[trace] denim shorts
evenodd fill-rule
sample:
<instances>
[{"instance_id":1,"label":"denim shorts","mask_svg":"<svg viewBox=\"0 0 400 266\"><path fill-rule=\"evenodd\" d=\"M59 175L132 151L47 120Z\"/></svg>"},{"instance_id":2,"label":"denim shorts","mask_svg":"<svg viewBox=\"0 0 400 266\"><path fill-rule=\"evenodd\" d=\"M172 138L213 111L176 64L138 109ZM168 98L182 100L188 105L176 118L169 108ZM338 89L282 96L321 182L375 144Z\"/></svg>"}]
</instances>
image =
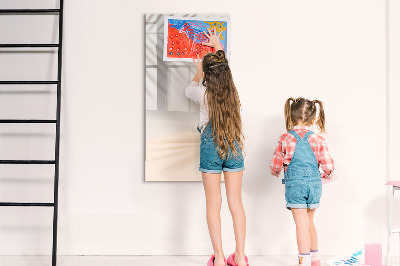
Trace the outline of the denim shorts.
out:
<instances>
[{"instance_id":1,"label":"denim shorts","mask_svg":"<svg viewBox=\"0 0 400 266\"><path fill-rule=\"evenodd\" d=\"M201 135L200 154L200 164L199 171L209 173L219 174L223 171L228 172L237 172L245 170L244 164L244 160L241 149L237 152L240 153L236 156L233 156L231 151L229 147L228 155L224 158L221 158L214 142L210 126L207 126Z\"/></svg>"},{"instance_id":2,"label":"denim shorts","mask_svg":"<svg viewBox=\"0 0 400 266\"><path fill-rule=\"evenodd\" d=\"M322 184L321 179L307 179L307 177L302 178L287 180L285 182L285 198L287 203L286 206L289 210L292 208L310 209L314 209L319 207L322 190Z\"/></svg>"}]
</instances>

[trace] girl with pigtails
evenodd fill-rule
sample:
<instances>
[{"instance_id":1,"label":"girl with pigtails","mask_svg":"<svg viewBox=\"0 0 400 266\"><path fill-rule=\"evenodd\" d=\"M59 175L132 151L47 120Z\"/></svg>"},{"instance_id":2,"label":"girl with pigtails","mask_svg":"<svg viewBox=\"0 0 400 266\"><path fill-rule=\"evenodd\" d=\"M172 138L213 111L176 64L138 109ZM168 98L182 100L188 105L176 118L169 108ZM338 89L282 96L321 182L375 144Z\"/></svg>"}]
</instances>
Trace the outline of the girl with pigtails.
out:
<instances>
[{"instance_id":1,"label":"girl with pigtails","mask_svg":"<svg viewBox=\"0 0 400 266\"><path fill-rule=\"evenodd\" d=\"M317 232L313 220L314 215L316 210L319 206L322 190L322 184L321 179L329 179L333 176L334 162L329 153L327 146L323 137L314 133L310 127L316 123L322 133L325 132L325 117L323 103L318 100L310 100L302 98L288 98L285 104L285 119L287 132L280 137L270 165L271 174L278 177L283 167L284 173L285 195L287 209L291 210L296 226L296 231L298 250L298 266L320 266L320 261L318 255L318 245ZM317 120L317 104L319 107L319 112Z\"/></svg>"}]
</instances>

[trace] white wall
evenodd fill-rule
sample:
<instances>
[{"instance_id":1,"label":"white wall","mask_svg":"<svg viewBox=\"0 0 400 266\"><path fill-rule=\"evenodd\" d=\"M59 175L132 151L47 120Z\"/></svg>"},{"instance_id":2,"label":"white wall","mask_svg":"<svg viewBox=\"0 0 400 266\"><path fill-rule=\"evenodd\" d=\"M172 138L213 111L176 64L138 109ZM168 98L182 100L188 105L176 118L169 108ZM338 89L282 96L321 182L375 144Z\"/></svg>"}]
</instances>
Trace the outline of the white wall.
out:
<instances>
[{"instance_id":1,"label":"white wall","mask_svg":"<svg viewBox=\"0 0 400 266\"><path fill-rule=\"evenodd\" d=\"M65 33L62 136L62 158L59 249L60 254L210 254L211 248L206 225L202 183L144 183L144 132L144 13L197 12L230 13L232 17L232 71L242 102L247 157L243 191L248 221L247 254L296 254L295 230L290 213L284 207L284 188L278 179L270 176L268 165L279 135L284 132L283 105L286 98L301 96L325 101L329 147L336 161L336 170L341 179L324 187L322 205L316 216L322 254L333 254L364 242L364 225L385 225L385 184L386 179L385 132L386 91L385 86L385 2L377 0L297 1L292 0L248 1L207 1L191 6L184 0L167 1L89 0L70 0L65 2ZM5 240L0 242L0 254L48 254L50 246L43 233L50 233L46 220L48 214L31 210L29 214L3 213L8 215L15 214L15 221L25 217L37 221L38 227L16 226L14 230L8 230L13 220L1 227ZM234 251L234 237L229 213L225 203L222 212L224 242L227 253Z\"/></svg>"},{"instance_id":2,"label":"white wall","mask_svg":"<svg viewBox=\"0 0 400 266\"><path fill-rule=\"evenodd\" d=\"M400 29L400 19L397 14L400 12L400 2L391 0L389 1L389 23L388 34L389 47L388 82L389 88L388 99L389 129L389 139L388 143L389 159L388 164L389 168L388 175L388 180L400 180L400 178L397 167L400 159L399 148L400 150L400 138L399 140L400 128L399 118L400 112L400 105L397 103L400 98L400 78L399 74L400 68L400 37L398 33ZM398 229L400 225L400 204L399 193L395 196L393 227ZM399 256L398 249L399 251L399 236L394 234L391 241L392 245L392 256Z\"/></svg>"}]
</instances>

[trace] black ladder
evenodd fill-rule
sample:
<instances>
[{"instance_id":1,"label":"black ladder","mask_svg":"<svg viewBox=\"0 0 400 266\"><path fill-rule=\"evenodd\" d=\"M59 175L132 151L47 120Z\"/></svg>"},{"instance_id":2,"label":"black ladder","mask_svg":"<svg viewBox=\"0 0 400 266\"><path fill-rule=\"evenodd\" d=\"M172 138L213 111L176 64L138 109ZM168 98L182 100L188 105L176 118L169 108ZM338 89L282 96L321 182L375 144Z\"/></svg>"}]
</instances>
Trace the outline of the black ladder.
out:
<instances>
[{"instance_id":1,"label":"black ladder","mask_svg":"<svg viewBox=\"0 0 400 266\"><path fill-rule=\"evenodd\" d=\"M59 39L57 44L0 44L0 48L42 48L49 47L58 48L58 65L57 80L49 81L0 81L0 85L5 84L52 84L57 85L57 97L56 120L24 119L0 119L0 123L6 123L10 124L21 123L29 124L34 123L56 124L56 128L54 160L0 160L0 164L54 164L54 195L53 202L38 202L34 203L16 202L0 202L0 206L11 206L34 207L53 207L53 228L52 251L52 266L56 266L57 260L57 231L58 209L58 197L59 175L59 158L60 136L60 121L61 99L61 81L62 59L63 7L63 0L60 0L59 9L0 9L0 15L5 14L9 15L14 14L35 14L39 15L44 14L57 14L59 17L59 23L58 27L59 33Z\"/></svg>"}]
</instances>

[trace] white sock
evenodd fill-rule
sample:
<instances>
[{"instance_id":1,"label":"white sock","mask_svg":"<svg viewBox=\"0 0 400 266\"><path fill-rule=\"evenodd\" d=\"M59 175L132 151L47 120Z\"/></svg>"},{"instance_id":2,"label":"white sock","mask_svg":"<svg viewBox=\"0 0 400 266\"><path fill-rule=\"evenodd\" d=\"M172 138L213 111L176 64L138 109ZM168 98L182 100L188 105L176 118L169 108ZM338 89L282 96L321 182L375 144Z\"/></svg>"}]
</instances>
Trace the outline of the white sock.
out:
<instances>
[{"instance_id":1,"label":"white sock","mask_svg":"<svg viewBox=\"0 0 400 266\"><path fill-rule=\"evenodd\" d=\"M312 262L320 260L319 259L319 257L318 250L314 251L309 252L311 253L311 260Z\"/></svg>"},{"instance_id":2,"label":"white sock","mask_svg":"<svg viewBox=\"0 0 400 266\"><path fill-rule=\"evenodd\" d=\"M309 254L304 254L306 255L299 254L298 256L299 262L298 266L311 266L311 255Z\"/></svg>"}]
</instances>

